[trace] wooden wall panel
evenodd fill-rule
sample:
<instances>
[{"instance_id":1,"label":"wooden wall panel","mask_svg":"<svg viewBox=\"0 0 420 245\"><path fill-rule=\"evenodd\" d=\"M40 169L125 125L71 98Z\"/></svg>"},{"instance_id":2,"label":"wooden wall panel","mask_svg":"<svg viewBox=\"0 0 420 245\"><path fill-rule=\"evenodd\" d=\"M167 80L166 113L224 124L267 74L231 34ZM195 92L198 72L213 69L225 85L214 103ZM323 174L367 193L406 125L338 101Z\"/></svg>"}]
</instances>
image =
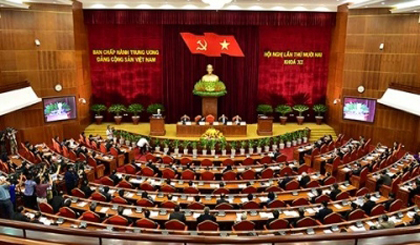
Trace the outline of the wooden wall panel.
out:
<instances>
[{"instance_id":1,"label":"wooden wall panel","mask_svg":"<svg viewBox=\"0 0 420 245\"><path fill-rule=\"evenodd\" d=\"M74 7L50 4L31 4L30 10L8 9L0 9L0 86L28 80L39 97L49 97L75 95L78 102L78 98L84 98L89 102L91 97L90 74L84 70L89 68L87 50L87 35L80 30L80 26L84 27L82 10L80 2L73 2L80 11L75 13ZM32 106L0 117L0 130L9 126L16 127L19 131L18 140L23 141L30 141L35 143L44 142L51 143L51 137L57 136L67 138L75 137L89 124L91 119L88 106L77 102L78 112L78 119L69 121L52 123L44 123L42 102ZM63 90L59 93L54 90L54 86L59 83L63 86ZM41 44L38 48L35 44L35 39L39 39ZM84 58L79 54L85 54ZM77 49L75 44L80 45ZM83 42L83 48L80 47Z\"/></svg>"},{"instance_id":2,"label":"wooden wall panel","mask_svg":"<svg viewBox=\"0 0 420 245\"><path fill-rule=\"evenodd\" d=\"M349 11L347 26L345 51L343 53L344 60L342 84L341 97L350 96L372 98L381 98L390 83L397 83L416 87L420 87L420 25L418 21L418 14L391 14L387 9L359 9ZM377 104L376 118L374 124L343 120L340 113L333 115L338 117L338 122L332 124L336 131L345 133L349 137L357 137L361 135L372 138L374 143L380 142L389 145L394 141L403 142L408 150L415 151L420 151L420 118L416 116ZM362 94L357 93L357 87L361 85L365 86L366 91ZM334 110L342 110L342 104L334 106ZM380 43L384 43L384 50L379 49ZM336 84L341 81L328 81Z\"/></svg>"}]
</instances>

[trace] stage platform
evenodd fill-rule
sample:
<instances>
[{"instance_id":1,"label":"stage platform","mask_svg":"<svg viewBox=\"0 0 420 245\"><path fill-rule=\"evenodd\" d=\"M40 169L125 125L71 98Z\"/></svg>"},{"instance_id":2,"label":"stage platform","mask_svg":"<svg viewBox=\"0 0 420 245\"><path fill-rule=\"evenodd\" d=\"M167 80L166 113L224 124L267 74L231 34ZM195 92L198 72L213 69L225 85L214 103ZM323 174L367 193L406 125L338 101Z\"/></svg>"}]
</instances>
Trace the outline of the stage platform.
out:
<instances>
[{"instance_id":1,"label":"stage platform","mask_svg":"<svg viewBox=\"0 0 420 245\"><path fill-rule=\"evenodd\" d=\"M314 123L305 123L302 125L298 125L295 123L289 123L285 125L280 125L280 123L274 123L273 126L273 136L280 135L290 132L296 131L307 127L311 129L311 136L309 141L313 141L324 135L332 135L335 140L336 136L334 129L326 124L318 125ZM150 132L150 128L149 123L141 123L137 125L133 125L132 123L124 123L120 125L116 125L113 123L104 123L100 125L93 124L89 125L85 130L85 135L99 135L105 138L106 136L106 129L107 125L110 125L116 129L122 130L133 133L148 136ZM257 124L247 124L247 137L225 137L229 141L243 140L264 138L268 136L261 136L257 135ZM184 140L198 140L198 137L176 137L176 124L165 124L166 132L166 136L152 136L158 138L164 138Z\"/></svg>"}]
</instances>

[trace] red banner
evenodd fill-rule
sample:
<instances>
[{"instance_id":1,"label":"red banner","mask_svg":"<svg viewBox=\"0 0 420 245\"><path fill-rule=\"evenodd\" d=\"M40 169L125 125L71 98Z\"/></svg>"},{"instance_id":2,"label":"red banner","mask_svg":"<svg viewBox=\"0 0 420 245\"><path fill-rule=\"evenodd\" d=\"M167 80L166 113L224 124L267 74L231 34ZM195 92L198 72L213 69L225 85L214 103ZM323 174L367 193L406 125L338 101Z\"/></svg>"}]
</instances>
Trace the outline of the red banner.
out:
<instances>
[{"instance_id":1,"label":"red banner","mask_svg":"<svg viewBox=\"0 0 420 245\"><path fill-rule=\"evenodd\" d=\"M194 54L202 54L206 56L213 57L219 57L223 54L236 57L245 57L241 49L234 36L230 35L228 36L224 36L218 35L214 33L204 33L204 36L195 35L191 33L180 33L183 39L187 45L190 51Z\"/></svg>"}]
</instances>

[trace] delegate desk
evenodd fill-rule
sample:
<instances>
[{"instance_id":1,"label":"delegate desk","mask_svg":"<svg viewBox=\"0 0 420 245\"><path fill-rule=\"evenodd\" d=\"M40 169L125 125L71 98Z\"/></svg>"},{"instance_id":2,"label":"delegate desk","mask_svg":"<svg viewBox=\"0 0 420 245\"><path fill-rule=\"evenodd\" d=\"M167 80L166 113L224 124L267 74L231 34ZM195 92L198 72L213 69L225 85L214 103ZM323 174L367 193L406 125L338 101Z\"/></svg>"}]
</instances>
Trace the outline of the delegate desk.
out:
<instances>
[{"instance_id":1,"label":"delegate desk","mask_svg":"<svg viewBox=\"0 0 420 245\"><path fill-rule=\"evenodd\" d=\"M142 207L124 204L117 204L106 202L102 202L84 198L74 198L73 196L72 201L71 208L80 212L84 212L88 210L93 201L97 204L95 212L103 216L108 216L116 215L118 206L124 207L123 214L132 219L140 219L144 217L144 210L150 210L150 219L163 223L169 220L169 215L174 211L172 209L153 207ZM262 209L244 210L246 209L225 210L210 210L211 213L216 216L218 222L229 223L233 223L239 220L244 211L249 213L248 220L255 222L266 222L268 219L273 218L272 209ZM296 207L289 207L275 208L280 212L279 219L288 219L290 220L299 217L298 210L300 208L305 208L305 217L314 217L317 212L322 208L320 204L309 204L311 205ZM362 203L362 199L355 197L347 199L328 203L328 207L337 213L343 213L352 210L351 205L352 202L357 203L358 205ZM202 210L196 210L184 209L186 216L186 221L190 223L195 223L198 216L205 212ZM385 203L389 199L385 197L381 196L379 197L372 197L372 200L378 204Z\"/></svg>"},{"instance_id":2,"label":"delegate desk","mask_svg":"<svg viewBox=\"0 0 420 245\"><path fill-rule=\"evenodd\" d=\"M307 145L303 145L298 147L294 147L293 154L293 159L299 161L303 160L305 155L310 155L312 151L314 148L314 144L309 144Z\"/></svg>"},{"instance_id":3,"label":"delegate desk","mask_svg":"<svg viewBox=\"0 0 420 245\"><path fill-rule=\"evenodd\" d=\"M179 122L177 125L176 130L176 136L179 137L199 137L206 132L206 130L210 128L214 128L222 132L224 136L231 137L246 137L247 135L247 125L245 124L238 125L234 124L233 125L213 124L206 123L203 125L199 125L193 122L189 125L185 125Z\"/></svg>"}]
</instances>

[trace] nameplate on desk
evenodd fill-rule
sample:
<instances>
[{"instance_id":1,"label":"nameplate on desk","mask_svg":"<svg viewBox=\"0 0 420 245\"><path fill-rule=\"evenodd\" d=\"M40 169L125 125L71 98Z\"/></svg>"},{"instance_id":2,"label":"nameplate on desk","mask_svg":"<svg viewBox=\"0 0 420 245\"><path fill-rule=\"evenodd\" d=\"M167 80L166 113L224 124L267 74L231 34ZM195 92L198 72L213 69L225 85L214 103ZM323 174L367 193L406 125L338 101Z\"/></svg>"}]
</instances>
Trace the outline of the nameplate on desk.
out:
<instances>
[{"instance_id":1,"label":"nameplate on desk","mask_svg":"<svg viewBox=\"0 0 420 245\"><path fill-rule=\"evenodd\" d=\"M184 124L190 126L191 124L190 120L189 122L187 122Z\"/></svg>"},{"instance_id":2,"label":"nameplate on desk","mask_svg":"<svg viewBox=\"0 0 420 245\"><path fill-rule=\"evenodd\" d=\"M233 125L233 122L229 121L230 122L227 122L228 127L229 126Z\"/></svg>"},{"instance_id":3,"label":"nameplate on desk","mask_svg":"<svg viewBox=\"0 0 420 245\"><path fill-rule=\"evenodd\" d=\"M205 125L207 123L203 122L199 122L198 124L201 125Z\"/></svg>"},{"instance_id":4,"label":"nameplate on desk","mask_svg":"<svg viewBox=\"0 0 420 245\"><path fill-rule=\"evenodd\" d=\"M217 126L218 124L219 126L219 122L213 122L213 125Z\"/></svg>"},{"instance_id":5,"label":"nameplate on desk","mask_svg":"<svg viewBox=\"0 0 420 245\"><path fill-rule=\"evenodd\" d=\"M241 127L242 126L246 125L246 122L240 122Z\"/></svg>"}]
</instances>

